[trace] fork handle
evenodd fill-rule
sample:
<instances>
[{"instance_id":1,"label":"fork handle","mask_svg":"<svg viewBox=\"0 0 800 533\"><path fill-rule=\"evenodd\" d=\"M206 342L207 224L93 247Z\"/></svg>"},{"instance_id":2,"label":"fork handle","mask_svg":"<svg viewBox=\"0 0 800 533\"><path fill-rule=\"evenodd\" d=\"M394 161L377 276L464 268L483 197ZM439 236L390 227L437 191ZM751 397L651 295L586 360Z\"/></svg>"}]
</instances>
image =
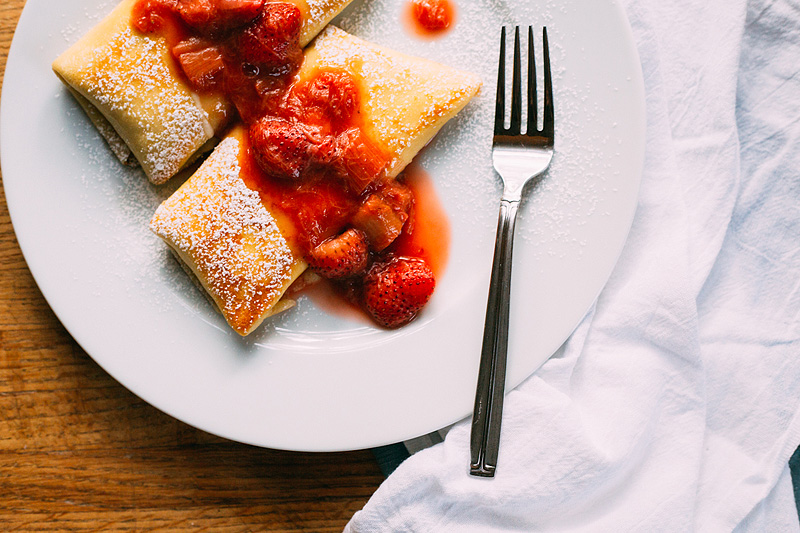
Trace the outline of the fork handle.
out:
<instances>
[{"instance_id":1,"label":"fork handle","mask_svg":"<svg viewBox=\"0 0 800 533\"><path fill-rule=\"evenodd\" d=\"M470 474L477 476L493 477L496 469L498 453L505 384L508 336L513 243L515 224L520 200L511 200L504 198L501 202L486 315L482 348L470 442L471 460Z\"/></svg>"}]
</instances>

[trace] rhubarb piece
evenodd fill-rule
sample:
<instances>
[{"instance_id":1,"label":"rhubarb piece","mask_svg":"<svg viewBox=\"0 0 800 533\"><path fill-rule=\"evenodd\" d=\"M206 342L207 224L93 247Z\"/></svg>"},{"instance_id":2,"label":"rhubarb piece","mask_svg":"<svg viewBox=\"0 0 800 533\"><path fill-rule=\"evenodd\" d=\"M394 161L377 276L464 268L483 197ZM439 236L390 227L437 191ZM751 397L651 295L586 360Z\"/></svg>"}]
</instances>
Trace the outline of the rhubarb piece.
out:
<instances>
[{"instance_id":1,"label":"rhubarb piece","mask_svg":"<svg viewBox=\"0 0 800 533\"><path fill-rule=\"evenodd\" d=\"M392 183L367 198L354 216L352 222L354 227L364 232L370 244L372 250L381 251L388 247L401 233L413 207L413 196L410 190L402 184Z\"/></svg>"},{"instance_id":2,"label":"rhubarb piece","mask_svg":"<svg viewBox=\"0 0 800 533\"><path fill-rule=\"evenodd\" d=\"M173 54L177 59L184 73L193 87L199 90L207 91L217 87L220 82L225 66L223 52L218 46L198 38L194 38L183 42L173 48Z\"/></svg>"}]
</instances>

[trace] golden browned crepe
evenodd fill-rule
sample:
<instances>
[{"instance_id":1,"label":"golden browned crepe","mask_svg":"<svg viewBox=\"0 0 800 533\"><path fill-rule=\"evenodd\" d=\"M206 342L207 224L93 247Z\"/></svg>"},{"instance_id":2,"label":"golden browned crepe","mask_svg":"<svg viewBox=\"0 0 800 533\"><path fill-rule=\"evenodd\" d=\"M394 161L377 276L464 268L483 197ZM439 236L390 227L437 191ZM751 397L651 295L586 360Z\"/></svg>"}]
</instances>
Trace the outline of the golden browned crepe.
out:
<instances>
[{"instance_id":1,"label":"golden browned crepe","mask_svg":"<svg viewBox=\"0 0 800 533\"><path fill-rule=\"evenodd\" d=\"M172 177L199 154L213 147L218 129L230 112L230 104L223 97L197 94L174 70L174 63L164 38L138 32L130 26L131 12L136 0L123 0L109 15L53 63L53 69L73 94L121 161L128 164L138 162L152 183L160 184ZM305 45L352 0L290 0L300 8L304 20L300 42Z\"/></svg>"},{"instance_id":2,"label":"golden browned crepe","mask_svg":"<svg viewBox=\"0 0 800 533\"><path fill-rule=\"evenodd\" d=\"M420 150L431 140L444 124L456 115L477 93L482 83L474 74L454 69L426 59L410 56L363 41L334 26L328 26L306 51L304 62L298 75L302 78L309 76L314 70L326 67L345 69L358 80L365 92L362 97L367 134L385 146L393 157L385 173L391 177L398 175Z\"/></svg>"},{"instance_id":3,"label":"golden browned crepe","mask_svg":"<svg viewBox=\"0 0 800 533\"><path fill-rule=\"evenodd\" d=\"M289 247L274 218L263 205L258 193L247 188L240 176L239 159L244 129L238 128L221 142L185 185L179 188L157 211L151 222L151 228L162 237L192 271L214 301L233 329L243 335L249 333L266 317L283 309L278 303L285 290L307 266Z\"/></svg>"},{"instance_id":4,"label":"golden browned crepe","mask_svg":"<svg viewBox=\"0 0 800 533\"><path fill-rule=\"evenodd\" d=\"M281 213L269 213L256 192L248 190L240 174L239 159L245 129L235 128L197 172L160 206L151 222L152 230L168 243L195 274L219 307L229 324L242 336L250 333L267 317L294 305L281 296L306 267L291 230L281 219ZM365 118L366 134L387 148L391 159L385 171L388 177L396 176L448 120L456 115L479 90L480 81L473 75L422 59L411 57L364 42L336 28L328 27L306 51L304 62L298 74L298 81L309 78L320 68L340 68L349 71L358 81L363 91L360 112Z\"/></svg>"}]
</instances>

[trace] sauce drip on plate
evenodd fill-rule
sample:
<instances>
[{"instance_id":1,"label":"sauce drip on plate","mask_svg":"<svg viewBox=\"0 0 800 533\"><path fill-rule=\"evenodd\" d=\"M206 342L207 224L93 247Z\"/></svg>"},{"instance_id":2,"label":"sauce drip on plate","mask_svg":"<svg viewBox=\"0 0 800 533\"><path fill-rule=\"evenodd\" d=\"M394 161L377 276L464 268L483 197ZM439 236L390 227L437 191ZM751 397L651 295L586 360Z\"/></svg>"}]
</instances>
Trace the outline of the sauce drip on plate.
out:
<instances>
[{"instance_id":1,"label":"sauce drip on plate","mask_svg":"<svg viewBox=\"0 0 800 533\"><path fill-rule=\"evenodd\" d=\"M408 5L407 18L410 27L413 32L419 36L428 38L441 36L454 25L455 19L455 7L451 0L411 0Z\"/></svg>"}]
</instances>

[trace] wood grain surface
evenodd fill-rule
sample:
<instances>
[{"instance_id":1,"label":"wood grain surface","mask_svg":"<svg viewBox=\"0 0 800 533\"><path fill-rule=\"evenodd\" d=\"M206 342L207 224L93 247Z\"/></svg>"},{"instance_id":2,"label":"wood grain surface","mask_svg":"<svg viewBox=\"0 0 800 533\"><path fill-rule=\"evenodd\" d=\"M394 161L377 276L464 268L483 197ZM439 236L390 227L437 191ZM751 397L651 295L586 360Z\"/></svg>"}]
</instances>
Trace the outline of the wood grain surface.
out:
<instances>
[{"instance_id":1,"label":"wood grain surface","mask_svg":"<svg viewBox=\"0 0 800 533\"><path fill-rule=\"evenodd\" d=\"M339 532L384 479L371 451L330 454L291 453L251 447L217 438L170 418L127 391L95 364L62 327L33 281L15 238L4 195L0 192L0 531L202 531ZM25 0L0 0L0 72L4 71L8 49Z\"/></svg>"}]
</instances>

